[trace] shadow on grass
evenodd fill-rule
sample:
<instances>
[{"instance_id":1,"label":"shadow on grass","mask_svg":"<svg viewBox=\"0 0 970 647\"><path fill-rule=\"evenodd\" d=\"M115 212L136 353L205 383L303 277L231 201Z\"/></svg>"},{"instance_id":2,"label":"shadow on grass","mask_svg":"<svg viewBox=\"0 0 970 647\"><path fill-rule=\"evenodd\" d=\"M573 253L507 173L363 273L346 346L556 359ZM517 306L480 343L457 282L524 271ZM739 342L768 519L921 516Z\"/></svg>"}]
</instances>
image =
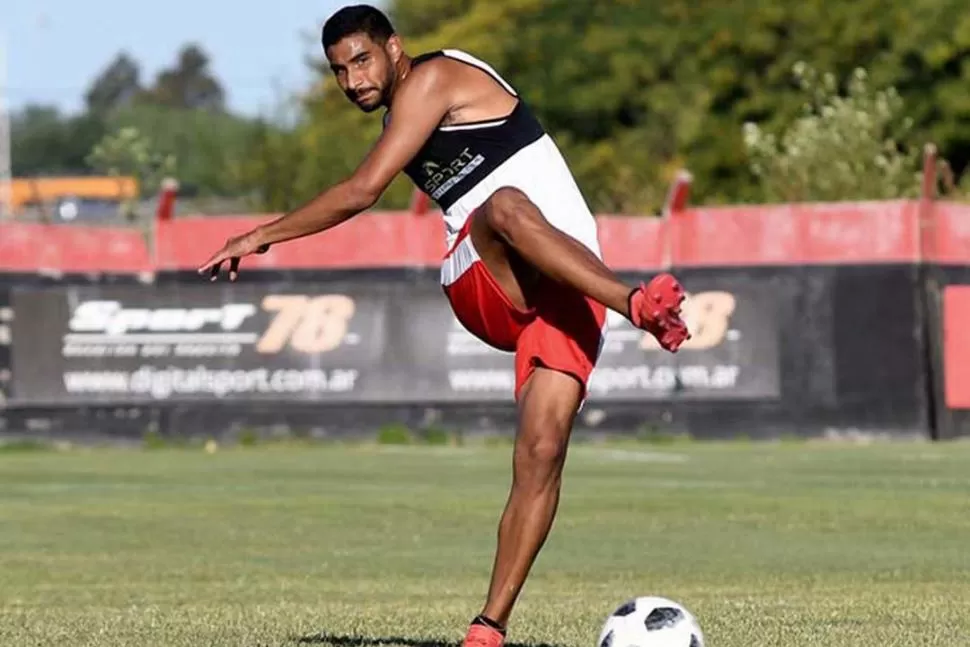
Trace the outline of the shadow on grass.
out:
<instances>
[{"instance_id":1,"label":"shadow on grass","mask_svg":"<svg viewBox=\"0 0 970 647\"><path fill-rule=\"evenodd\" d=\"M295 638L295 643L303 645L329 645L333 647L378 647L386 645L402 645L406 647L457 647L460 642L450 642L441 640L409 638L398 636L375 637L363 636L337 635L324 632ZM564 647L545 643L525 643L509 642L504 647Z\"/></svg>"}]
</instances>

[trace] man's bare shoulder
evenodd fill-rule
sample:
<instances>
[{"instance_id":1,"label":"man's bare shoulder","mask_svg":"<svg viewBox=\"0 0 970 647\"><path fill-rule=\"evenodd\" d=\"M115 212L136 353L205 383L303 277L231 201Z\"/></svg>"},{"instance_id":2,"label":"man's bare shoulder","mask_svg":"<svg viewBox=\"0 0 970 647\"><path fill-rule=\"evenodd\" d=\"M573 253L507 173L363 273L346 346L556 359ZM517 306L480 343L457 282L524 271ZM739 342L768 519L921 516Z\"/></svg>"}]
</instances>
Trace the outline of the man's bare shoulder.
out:
<instances>
[{"instance_id":1,"label":"man's bare shoulder","mask_svg":"<svg viewBox=\"0 0 970 647\"><path fill-rule=\"evenodd\" d=\"M450 65L451 61L443 57L440 57L423 62L419 65L413 67L401 84L400 89L401 94L417 95L429 92L440 92L455 81L456 69Z\"/></svg>"}]
</instances>

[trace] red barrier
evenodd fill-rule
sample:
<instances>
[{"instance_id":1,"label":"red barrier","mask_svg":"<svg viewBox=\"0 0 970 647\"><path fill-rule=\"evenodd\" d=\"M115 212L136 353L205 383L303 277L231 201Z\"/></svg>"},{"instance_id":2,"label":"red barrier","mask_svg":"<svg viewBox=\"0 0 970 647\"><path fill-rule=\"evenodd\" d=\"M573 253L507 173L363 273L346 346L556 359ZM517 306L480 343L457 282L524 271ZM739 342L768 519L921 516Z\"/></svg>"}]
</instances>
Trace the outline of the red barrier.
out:
<instances>
[{"instance_id":1,"label":"red barrier","mask_svg":"<svg viewBox=\"0 0 970 647\"><path fill-rule=\"evenodd\" d=\"M268 269L302 269L356 267L433 267L439 264L445 250L445 228L437 212L419 215L408 212L365 213L323 234L280 244L264 255L248 260L249 267ZM158 234L158 268L162 270L183 269L197 266L228 238L276 216L257 216L184 218L160 224ZM664 227L660 220L653 218L610 217L602 216L600 238L607 261L622 269L657 266L661 257Z\"/></svg>"},{"instance_id":2,"label":"red barrier","mask_svg":"<svg viewBox=\"0 0 970 647\"><path fill-rule=\"evenodd\" d=\"M599 215L601 245L608 265L623 270L653 270L664 265L666 250L674 267L752 265L909 263L924 260L962 265L970 262L970 205L937 202L930 205L922 255L918 231L920 202L912 201L688 208L664 218ZM194 269L226 240L275 215L182 218L158 223L154 261L140 233L129 229L0 222L0 271L127 272ZM364 214L324 234L278 245L268 253L246 261L250 268L283 269L437 266L444 250L444 226L436 211L420 215L408 212L376 212Z\"/></svg>"},{"instance_id":3,"label":"red barrier","mask_svg":"<svg viewBox=\"0 0 970 647\"><path fill-rule=\"evenodd\" d=\"M152 269L146 242L141 233L133 229L11 222L0 223L0 271L15 272L134 273Z\"/></svg>"},{"instance_id":4,"label":"red barrier","mask_svg":"<svg viewBox=\"0 0 970 647\"><path fill-rule=\"evenodd\" d=\"M933 210L931 233L927 242L929 256L937 263L947 265L970 265L970 204L936 203Z\"/></svg>"},{"instance_id":5,"label":"red barrier","mask_svg":"<svg viewBox=\"0 0 970 647\"><path fill-rule=\"evenodd\" d=\"M365 213L323 234L287 242L273 247L268 253L246 259L246 266L259 269L319 269L349 267L385 267L437 265L444 250L444 227L440 218L416 215L406 212ZM228 237L243 233L258 224L277 216L270 214L263 216L208 217L182 218L158 225L157 266L159 270L194 269L221 247Z\"/></svg>"},{"instance_id":6,"label":"red barrier","mask_svg":"<svg viewBox=\"0 0 970 647\"><path fill-rule=\"evenodd\" d=\"M943 299L942 316L942 338L944 373L944 398L946 406L955 409L970 409L970 336L966 331L967 322L970 318L970 285L951 285L945 287L942 294Z\"/></svg>"},{"instance_id":7,"label":"red barrier","mask_svg":"<svg viewBox=\"0 0 970 647\"><path fill-rule=\"evenodd\" d=\"M757 207L696 208L687 210L675 218L674 264L696 266L830 264L865 263L910 263L919 260L918 241L916 235L918 206L916 202L898 201L820 204L805 204Z\"/></svg>"}]
</instances>

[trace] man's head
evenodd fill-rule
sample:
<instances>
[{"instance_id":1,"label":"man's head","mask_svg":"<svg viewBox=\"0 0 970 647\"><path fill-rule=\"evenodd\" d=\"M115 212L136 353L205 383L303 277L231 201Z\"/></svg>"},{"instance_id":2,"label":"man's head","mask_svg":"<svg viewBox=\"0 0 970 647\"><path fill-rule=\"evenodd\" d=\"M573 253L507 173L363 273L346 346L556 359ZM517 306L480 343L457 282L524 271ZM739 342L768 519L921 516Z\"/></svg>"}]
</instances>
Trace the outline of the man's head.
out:
<instances>
[{"instance_id":1,"label":"man's head","mask_svg":"<svg viewBox=\"0 0 970 647\"><path fill-rule=\"evenodd\" d=\"M330 17L322 29L322 44L331 67L341 88L350 100L367 113L383 105L388 105L397 80L397 66L403 55L400 41L387 17L380 10L368 5L356 5L343 8Z\"/></svg>"}]
</instances>

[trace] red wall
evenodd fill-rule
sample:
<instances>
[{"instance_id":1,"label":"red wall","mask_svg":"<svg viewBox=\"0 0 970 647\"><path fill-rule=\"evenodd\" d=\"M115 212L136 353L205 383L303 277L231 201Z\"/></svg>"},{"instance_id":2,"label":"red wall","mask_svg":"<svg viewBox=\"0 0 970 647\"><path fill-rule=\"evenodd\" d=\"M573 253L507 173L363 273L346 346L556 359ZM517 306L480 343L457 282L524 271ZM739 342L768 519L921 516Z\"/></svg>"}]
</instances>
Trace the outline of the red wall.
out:
<instances>
[{"instance_id":1,"label":"red wall","mask_svg":"<svg viewBox=\"0 0 970 647\"><path fill-rule=\"evenodd\" d=\"M970 205L908 201L692 208L674 214L667 222L651 217L600 216L600 237L607 263L617 269L653 269L663 265L666 249L675 266L908 263L924 260L950 264L970 263ZM195 269L229 237L275 215L183 218L158 224L156 254L152 254L146 239L136 230L27 223L0 223L0 271L125 272ZM248 259L243 267L285 269L409 266L437 266L444 249L444 227L437 213L370 212L323 234L279 245L267 254Z\"/></svg>"}]
</instances>

